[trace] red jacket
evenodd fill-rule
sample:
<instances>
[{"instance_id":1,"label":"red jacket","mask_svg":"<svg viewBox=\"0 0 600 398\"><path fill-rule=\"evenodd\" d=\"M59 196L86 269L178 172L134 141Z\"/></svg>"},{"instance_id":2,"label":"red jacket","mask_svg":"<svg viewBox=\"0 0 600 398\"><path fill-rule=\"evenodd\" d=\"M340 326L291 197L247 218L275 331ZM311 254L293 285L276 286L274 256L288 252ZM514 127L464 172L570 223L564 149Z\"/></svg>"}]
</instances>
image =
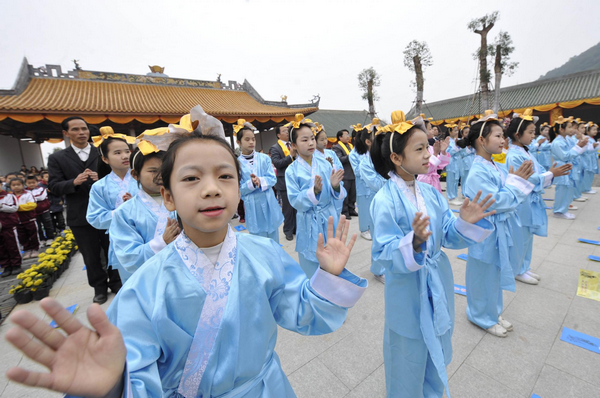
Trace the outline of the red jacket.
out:
<instances>
[{"instance_id":1,"label":"red jacket","mask_svg":"<svg viewBox=\"0 0 600 398\"><path fill-rule=\"evenodd\" d=\"M17 199L14 195L3 190L0 190L0 222L3 228L11 228L17 226L19 223L19 218L17 214L18 206Z\"/></svg>"},{"instance_id":2,"label":"red jacket","mask_svg":"<svg viewBox=\"0 0 600 398\"><path fill-rule=\"evenodd\" d=\"M36 210L36 216L44 213L49 211L50 207L50 202L48 198L48 193L46 188L42 186L38 186L32 190L28 189L26 190L32 194L37 204Z\"/></svg>"}]
</instances>

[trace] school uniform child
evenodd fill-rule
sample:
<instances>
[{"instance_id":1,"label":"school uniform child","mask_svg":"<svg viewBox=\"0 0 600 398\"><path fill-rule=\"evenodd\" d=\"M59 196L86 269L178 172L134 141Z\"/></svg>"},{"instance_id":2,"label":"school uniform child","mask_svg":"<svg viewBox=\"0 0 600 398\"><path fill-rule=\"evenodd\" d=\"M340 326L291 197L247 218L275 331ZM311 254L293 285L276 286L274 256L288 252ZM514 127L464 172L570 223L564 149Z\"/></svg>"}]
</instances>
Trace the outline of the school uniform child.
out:
<instances>
[{"instance_id":1,"label":"school uniform child","mask_svg":"<svg viewBox=\"0 0 600 398\"><path fill-rule=\"evenodd\" d=\"M2 277L4 278L20 272L22 260L17 234L17 227L19 224L19 219L17 212L19 207L17 199L13 194L9 193L4 190L0 190L0 265L2 268Z\"/></svg>"},{"instance_id":2,"label":"school uniform child","mask_svg":"<svg viewBox=\"0 0 600 398\"><path fill-rule=\"evenodd\" d=\"M367 282L344 269L356 235L346 247L348 223L340 222L334 239L332 221L329 221L327 248L320 240L317 251L320 268L310 281L295 261L272 239L243 233L235 234L228 224L239 201L239 163L225 140L209 136L191 136L174 142L165 156L162 167L163 195L166 207L180 217L185 232L135 272L111 304L108 313L109 323L99 307L91 306L89 319L99 336L103 358L110 358L106 371L89 380L75 379L67 393L84 396L105 396L111 391L119 396L236 397L293 397L294 393L281 367L275 348L278 325L304 335L331 333L343 324L347 311L365 291ZM92 350L90 361L79 361L80 375L89 374L99 358L100 350ZM19 343L23 331L13 330L6 337L20 349L28 351L30 347ZM67 336L79 349L70 352L89 352L82 340ZM46 299L41 305L51 312L61 306L52 299ZM25 369L10 369L6 375L13 380L19 380ZM66 354L57 358L67 364L77 360L76 356ZM68 315L57 322L64 327L63 319L76 327L80 323ZM21 312L12 318L21 326L20 319L34 316ZM41 386L31 378L25 383ZM87 341L88 345L96 344L95 337ZM54 371L60 372L58 362Z\"/></svg>"},{"instance_id":3,"label":"school uniform child","mask_svg":"<svg viewBox=\"0 0 600 398\"><path fill-rule=\"evenodd\" d=\"M458 185L460 177L462 162L461 148L457 145L458 129L456 124L446 124L445 127L447 127L450 140L449 146L447 152L451 157L450 163L446 167L446 191L448 200L451 205L460 206L463 202L457 198L458 192Z\"/></svg>"},{"instance_id":4,"label":"school uniform child","mask_svg":"<svg viewBox=\"0 0 600 398\"><path fill-rule=\"evenodd\" d=\"M584 156L583 162L584 166L584 173L582 181L582 189L584 194L594 194L597 192L592 189L592 185L595 175L599 173L598 158L598 147L600 144L596 142L595 138L598 131L598 126L591 122L586 125L586 131L585 133L588 137L588 142Z\"/></svg>"},{"instance_id":5,"label":"school uniform child","mask_svg":"<svg viewBox=\"0 0 600 398\"><path fill-rule=\"evenodd\" d=\"M340 216L335 206L335 201L344 199L346 193L343 187L342 179L344 174L343 170L334 170L329 162L318 156L313 156L316 149L315 138L310 127L315 127L310 119L304 119L302 115L296 115L296 120L290 128L290 137L293 147L298 149L299 156L286 170L285 176L288 196L290 203L297 211L296 219L297 225L296 245L295 249L298 253L300 265L308 277L312 276L319 266L315 253L317 245L319 234L326 235L327 219L332 216L336 227Z\"/></svg>"},{"instance_id":6,"label":"school uniform child","mask_svg":"<svg viewBox=\"0 0 600 398\"><path fill-rule=\"evenodd\" d=\"M25 190L23 180L16 178L10 181L11 189L17 200L18 206L17 214L19 218L19 223L17 227L18 238L24 252L23 259L33 258L38 256L38 252L40 244L36 219L36 210L37 204L32 194Z\"/></svg>"},{"instance_id":7,"label":"school uniform child","mask_svg":"<svg viewBox=\"0 0 600 398\"><path fill-rule=\"evenodd\" d=\"M580 140L575 144L572 143L571 139L567 140L568 135L573 133L574 127L572 118L565 118L561 116L554 123L553 128L550 132L552 157L559 167L568 163L574 165L570 173L575 173L574 159L585 152L585 147L587 144L587 138ZM568 212L570 204L574 197L575 181L570 175L555 178L556 191L553 206L553 211L554 217L571 220L575 218L573 214Z\"/></svg>"},{"instance_id":8,"label":"school uniform child","mask_svg":"<svg viewBox=\"0 0 600 398\"><path fill-rule=\"evenodd\" d=\"M130 171L130 156L131 152L129 144L135 142L135 137L131 137L120 134L115 134L110 126L100 128L101 136L92 137L94 145L98 147L101 156L98 160L98 170L99 180L92 185L86 216L88 223L98 230L109 230L114 212L118 207L138 193L138 186L136 180L132 178ZM118 260L115 255L113 246L109 245L108 264L113 269L117 268Z\"/></svg>"},{"instance_id":9,"label":"school uniform child","mask_svg":"<svg viewBox=\"0 0 600 398\"><path fill-rule=\"evenodd\" d=\"M522 203L516 209L522 227L521 233L524 250L521 259L510 259L516 280L528 284L537 285L540 279L539 275L531 271L531 264L533 245L533 235L547 236L548 219L542 194L547 187L551 185L553 178L568 174L571 166L567 164L556 168L551 168L547 171L532 155L529 147L534 138L536 117L532 116L532 109L527 109L524 114L513 118L506 133L512 143L507 156L507 166L516 170L525 162L530 160L533 164L534 172L527 180L535 186L532 191ZM513 236L513 245L520 243Z\"/></svg>"},{"instance_id":10,"label":"school uniform child","mask_svg":"<svg viewBox=\"0 0 600 398\"><path fill-rule=\"evenodd\" d=\"M386 276L385 301L384 362L388 397L442 397L445 389L449 397L446 367L452 359L451 337L454 325L454 282L450 263L442 248L461 249L486 238L493 230L493 225L483 218L491 213L484 212L493 203L486 198L479 203L479 196L472 202L461 207L460 218L455 217L442 194L430 185L415 181L414 175L427 172L429 156L427 136L421 117L407 123L401 110L392 114L392 124L383 128L383 133L377 135L371 149L371 155L375 169L388 180L375 196L370 209L375 225L372 252L374 258L384 263Z\"/></svg>"},{"instance_id":11,"label":"school uniform child","mask_svg":"<svg viewBox=\"0 0 600 398\"><path fill-rule=\"evenodd\" d=\"M429 163L429 168L427 174L420 174L417 178L418 181L432 185L438 192L442 193L438 170L442 170L450 163L451 159L450 154L446 152L450 144L450 137L448 137L443 141L435 141L434 144L429 146L428 150L430 154ZM425 119L425 123L427 130L428 140L434 139L434 131L430 122Z\"/></svg>"},{"instance_id":12,"label":"school uniform child","mask_svg":"<svg viewBox=\"0 0 600 398\"><path fill-rule=\"evenodd\" d=\"M54 228L50 214L50 203L47 191L45 187L39 185L37 177L29 175L26 180L27 189L34 197L37 205L36 210L36 220L40 242L48 246L51 244L54 238Z\"/></svg>"},{"instance_id":13,"label":"school uniform child","mask_svg":"<svg viewBox=\"0 0 600 398\"><path fill-rule=\"evenodd\" d=\"M273 171L273 166L270 158L266 155L255 151L255 127L243 119L239 119L237 123L233 126L241 152L238 158L242 167L242 177L240 181L241 196L244 204L246 226L249 233L270 238L279 244L279 229L284 220L282 212L271 188L276 184L276 177Z\"/></svg>"},{"instance_id":14,"label":"school uniform child","mask_svg":"<svg viewBox=\"0 0 600 398\"><path fill-rule=\"evenodd\" d=\"M468 145L476 149L476 155L465 185L467 199L473 199L479 191L486 195L491 195L495 202L489 209L496 210L496 214L487 218L495 227L495 231L484 241L469 247L468 252L466 275L467 301L467 317L471 322L497 337L507 337L507 332L513 331L513 326L501 316L503 308L502 290L516 291L511 259L523 259L524 248L518 216L515 210L527 197L534 187L527 179L534 173L531 161L526 161L515 171L498 166L492 159L492 155L502 153L505 141L502 128L495 114L485 116L472 126L467 140Z\"/></svg>"},{"instance_id":15,"label":"school uniform child","mask_svg":"<svg viewBox=\"0 0 600 398\"><path fill-rule=\"evenodd\" d=\"M326 132L325 127L317 122L314 122L315 126L312 130L315 135L316 145L316 150L314 151L314 155L322 158L328 161L332 166L335 171L344 169L342 164L339 158L333 150L327 149L327 145L328 141ZM338 213L341 213L343 208L343 200L334 200L334 204L336 209Z\"/></svg>"}]
</instances>

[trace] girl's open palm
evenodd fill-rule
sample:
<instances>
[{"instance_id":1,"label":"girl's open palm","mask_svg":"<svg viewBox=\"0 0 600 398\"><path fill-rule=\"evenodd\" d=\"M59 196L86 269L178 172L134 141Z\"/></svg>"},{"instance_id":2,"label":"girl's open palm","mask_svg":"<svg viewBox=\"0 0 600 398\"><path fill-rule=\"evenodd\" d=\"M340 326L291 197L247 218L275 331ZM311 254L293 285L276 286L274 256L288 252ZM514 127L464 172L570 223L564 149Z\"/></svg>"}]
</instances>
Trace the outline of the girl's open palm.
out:
<instances>
[{"instance_id":1,"label":"girl's open palm","mask_svg":"<svg viewBox=\"0 0 600 398\"><path fill-rule=\"evenodd\" d=\"M96 304L91 305L87 312L88 319L95 331L84 326L57 301L51 298L44 298L40 304L46 313L65 331L66 335L55 329L29 312L23 310L17 311L9 318L18 326L11 329L6 333L5 339L30 358L49 369L51 373L27 371L21 368L11 368L5 374L10 380L33 387L40 387L62 392L72 395L89 397L104 396L121 381L125 365L126 350L122 336L118 329L110 323L102 308Z\"/></svg>"},{"instance_id":2,"label":"girl's open palm","mask_svg":"<svg viewBox=\"0 0 600 398\"><path fill-rule=\"evenodd\" d=\"M335 189L336 189L340 186L340 182L342 181L344 176L344 172L343 169L339 169L341 170L332 170L331 177L330 175L331 186Z\"/></svg>"},{"instance_id":3,"label":"girl's open palm","mask_svg":"<svg viewBox=\"0 0 600 398\"><path fill-rule=\"evenodd\" d=\"M324 246L324 239L322 234L319 235L316 254L320 267L324 270L334 275L339 275L345 267L357 237L356 233L351 237L350 241L346 246L346 243L350 222L343 217L340 218L334 238L333 229L333 218L331 215L328 220L327 233L327 246Z\"/></svg>"},{"instance_id":4,"label":"girl's open palm","mask_svg":"<svg viewBox=\"0 0 600 398\"><path fill-rule=\"evenodd\" d=\"M464 201L460 209L460 218L465 221L469 223L474 224L486 217L495 214L496 210L491 211L486 213L486 211L489 207L495 203L495 199L492 199L492 194L488 194L487 196L480 201L482 191L478 191L478 192L472 202L467 197Z\"/></svg>"}]
</instances>

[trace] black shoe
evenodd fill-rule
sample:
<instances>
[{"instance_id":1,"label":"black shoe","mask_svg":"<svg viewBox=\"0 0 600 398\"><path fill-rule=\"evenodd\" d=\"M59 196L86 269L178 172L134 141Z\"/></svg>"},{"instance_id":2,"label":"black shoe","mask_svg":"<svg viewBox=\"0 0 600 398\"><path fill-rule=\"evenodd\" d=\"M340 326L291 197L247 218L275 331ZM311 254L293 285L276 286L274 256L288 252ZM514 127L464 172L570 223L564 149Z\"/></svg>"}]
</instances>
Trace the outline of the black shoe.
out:
<instances>
[{"instance_id":1,"label":"black shoe","mask_svg":"<svg viewBox=\"0 0 600 398\"><path fill-rule=\"evenodd\" d=\"M289 235L284 236L286 237L286 240L291 241L293 240L293 235L291 234Z\"/></svg>"},{"instance_id":2,"label":"black shoe","mask_svg":"<svg viewBox=\"0 0 600 398\"><path fill-rule=\"evenodd\" d=\"M100 294L96 294L93 299L93 303L102 304L104 304L107 300L107 294L105 293L98 293Z\"/></svg>"},{"instance_id":3,"label":"black shoe","mask_svg":"<svg viewBox=\"0 0 600 398\"><path fill-rule=\"evenodd\" d=\"M112 293L117 294L120 289L121 289L122 285L122 284L120 281L118 284L109 287Z\"/></svg>"},{"instance_id":4,"label":"black shoe","mask_svg":"<svg viewBox=\"0 0 600 398\"><path fill-rule=\"evenodd\" d=\"M348 215L345 215L345 217L347 220L351 220L352 219L350 215L346 214Z\"/></svg>"},{"instance_id":5,"label":"black shoe","mask_svg":"<svg viewBox=\"0 0 600 398\"><path fill-rule=\"evenodd\" d=\"M357 217L358 215L359 214L355 211L350 211L349 214L350 216L354 216Z\"/></svg>"},{"instance_id":6,"label":"black shoe","mask_svg":"<svg viewBox=\"0 0 600 398\"><path fill-rule=\"evenodd\" d=\"M12 267L5 267L3 271L1 277L4 278L8 277L12 275Z\"/></svg>"}]
</instances>

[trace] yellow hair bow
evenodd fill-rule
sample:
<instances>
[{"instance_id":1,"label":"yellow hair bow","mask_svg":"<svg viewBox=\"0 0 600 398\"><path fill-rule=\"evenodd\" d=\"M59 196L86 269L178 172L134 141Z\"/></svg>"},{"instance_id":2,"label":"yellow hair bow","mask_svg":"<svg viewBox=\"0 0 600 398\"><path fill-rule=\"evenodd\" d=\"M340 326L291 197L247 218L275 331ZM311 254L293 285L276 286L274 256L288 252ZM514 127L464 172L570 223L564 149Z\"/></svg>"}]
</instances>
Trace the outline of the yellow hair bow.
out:
<instances>
[{"instance_id":1,"label":"yellow hair bow","mask_svg":"<svg viewBox=\"0 0 600 398\"><path fill-rule=\"evenodd\" d=\"M355 132L358 132L363 130L365 128L359 123L355 124L357 125L353 125L349 126L352 127Z\"/></svg>"},{"instance_id":2,"label":"yellow hair bow","mask_svg":"<svg viewBox=\"0 0 600 398\"><path fill-rule=\"evenodd\" d=\"M190 120L190 114L185 114L180 120L180 124L171 124L167 127L161 127L145 131L136 138L137 145L141 153L145 156L151 153L155 153L161 151L166 151L171 143L176 139L180 137L184 134L190 133L195 130L194 126L198 127L198 122Z\"/></svg>"},{"instance_id":3,"label":"yellow hair bow","mask_svg":"<svg viewBox=\"0 0 600 398\"><path fill-rule=\"evenodd\" d=\"M250 129L254 131L256 129L252 124L248 122L244 119L238 119L236 123L236 124L233 125L234 132L237 134L239 131L245 127Z\"/></svg>"},{"instance_id":4,"label":"yellow hair bow","mask_svg":"<svg viewBox=\"0 0 600 398\"><path fill-rule=\"evenodd\" d=\"M290 123L293 128L299 128L301 124L305 124L310 126L308 127L314 127L315 125L312 121L311 119L305 118L303 114L296 114L295 116L295 120Z\"/></svg>"},{"instance_id":5,"label":"yellow hair bow","mask_svg":"<svg viewBox=\"0 0 600 398\"><path fill-rule=\"evenodd\" d=\"M366 129L371 132L374 128L378 131L380 130L380 120L377 118L373 118L371 123L365 126Z\"/></svg>"},{"instance_id":6,"label":"yellow hair bow","mask_svg":"<svg viewBox=\"0 0 600 398\"><path fill-rule=\"evenodd\" d=\"M520 118L524 120L531 121L533 121L533 112L532 108L527 108L523 114L517 116Z\"/></svg>"},{"instance_id":7,"label":"yellow hair bow","mask_svg":"<svg viewBox=\"0 0 600 398\"><path fill-rule=\"evenodd\" d=\"M424 113L421 113L419 116L424 120L432 121L433 119L432 117L426 118Z\"/></svg>"},{"instance_id":8,"label":"yellow hair bow","mask_svg":"<svg viewBox=\"0 0 600 398\"><path fill-rule=\"evenodd\" d=\"M572 117L566 118L562 117L564 116L560 116L554 121L553 125L559 124L560 125L561 125L568 122L573 122L573 121Z\"/></svg>"},{"instance_id":9,"label":"yellow hair bow","mask_svg":"<svg viewBox=\"0 0 600 398\"><path fill-rule=\"evenodd\" d=\"M577 124L584 123L580 118L576 118L575 121Z\"/></svg>"},{"instance_id":10,"label":"yellow hair bow","mask_svg":"<svg viewBox=\"0 0 600 398\"><path fill-rule=\"evenodd\" d=\"M453 127L457 127L457 124L451 123L447 124L444 125L444 126L450 129L455 128Z\"/></svg>"},{"instance_id":11,"label":"yellow hair bow","mask_svg":"<svg viewBox=\"0 0 600 398\"><path fill-rule=\"evenodd\" d=\"M313 131L315 135L320 132L324 130L325 130L324 125L321 124L317 122L314 122L314 127L311 128Z\"/></svg>"},{"instance_id":12,"label":"yellow hair bow","mask_svg":"<svg viewBox=\"0 0 600 398\"><path fill-rule=\"evenodd\" d=\"M483 117L488 117L486 116L494 115L494 114L493 110L488 110L490 109L486 110L485 111L483 115Z\"/></svg>"},{"instance_id":13,"label":"yellow hair bow","mask_svg":"<svg viewBox=\"0 0 600 398\"><path fill-rule=\"evenodd\" d=\"M99 147L103 141L109 138L114 138L121 139L125 140L128 144L133 144L135 141L135 137L128 136L124 134L117 133L116 134L111 126L105 126L100 128L100 135L92 137L93 144L95 147Z\"/></svg>"}]
</instances>

